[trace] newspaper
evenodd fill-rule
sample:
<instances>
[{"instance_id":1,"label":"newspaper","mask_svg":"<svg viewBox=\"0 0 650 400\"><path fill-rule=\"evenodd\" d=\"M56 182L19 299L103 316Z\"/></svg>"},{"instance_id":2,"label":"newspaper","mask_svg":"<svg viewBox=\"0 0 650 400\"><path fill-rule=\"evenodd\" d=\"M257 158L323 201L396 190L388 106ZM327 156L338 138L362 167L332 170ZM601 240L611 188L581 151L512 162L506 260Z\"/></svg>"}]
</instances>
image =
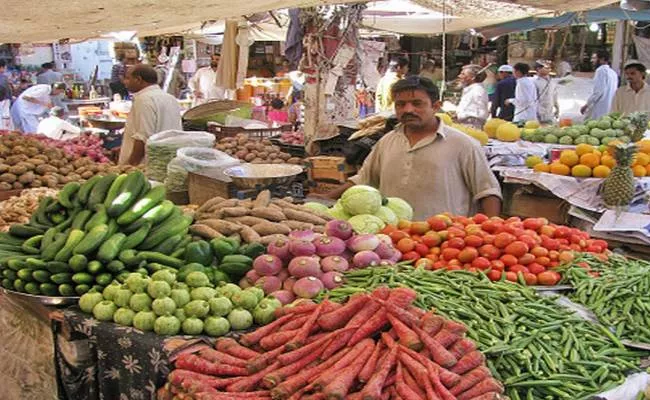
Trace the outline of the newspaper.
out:
<instances>
[{"instance_id":1,"label":"newspaper","mask_svg":"<svg viewBox=\"0 0 650 400\"><path fill-rule=\"evenodd\" d=\"M650 216L644 214L628 212L621 213L621 219L616 219L616 211L609 210L604 213L598 213L592 212L573 206L568 210L570 215L585 222L578 227L584 230L592 236L611 241L615 241L633 244L650 245L650 236L646 228L650 220ZM643 230L630 229L636 220L645 222L639 222L638 225L643 225Z\"/></svg>"}]
</instances>

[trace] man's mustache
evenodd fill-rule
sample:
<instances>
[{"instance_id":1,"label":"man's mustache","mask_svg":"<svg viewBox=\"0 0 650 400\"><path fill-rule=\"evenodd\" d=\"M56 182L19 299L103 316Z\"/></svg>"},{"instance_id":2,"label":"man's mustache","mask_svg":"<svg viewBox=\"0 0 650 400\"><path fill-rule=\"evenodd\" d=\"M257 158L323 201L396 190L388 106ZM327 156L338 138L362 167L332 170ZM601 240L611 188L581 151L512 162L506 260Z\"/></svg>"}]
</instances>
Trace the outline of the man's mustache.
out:
<instances>
[{"instance_id":1,"label":"man's mustache","mask_svg":"<svg viewBox=\"0 0 650 400\"><path fill-rule=\"evenodd\" d=\"M405 119L409 117L413 118L420 119L417 115L409 113L405 113L407 114L403 114L400 119Z\"/></svg>"}]
</instances>

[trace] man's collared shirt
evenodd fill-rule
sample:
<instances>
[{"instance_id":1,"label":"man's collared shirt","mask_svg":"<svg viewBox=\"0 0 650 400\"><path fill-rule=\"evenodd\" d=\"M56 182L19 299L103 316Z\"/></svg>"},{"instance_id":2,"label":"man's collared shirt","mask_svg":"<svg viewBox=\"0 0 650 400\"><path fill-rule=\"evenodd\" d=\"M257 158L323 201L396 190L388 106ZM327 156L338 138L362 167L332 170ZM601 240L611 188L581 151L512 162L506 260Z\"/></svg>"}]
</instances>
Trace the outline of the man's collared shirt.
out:
<instances>
[{"instance_id":1,"label":"man's collared shirt","mask_svg":"<svg viewBox=\"0 0 650 400\"><path fill-rule=\"evenodd\" d=\"M650 87L644 81L643 86L639 92L636 92L629 84L618 89L615 95L611 111L626 114L634 112L650 112Z\"/></svg>"}]
</instances>

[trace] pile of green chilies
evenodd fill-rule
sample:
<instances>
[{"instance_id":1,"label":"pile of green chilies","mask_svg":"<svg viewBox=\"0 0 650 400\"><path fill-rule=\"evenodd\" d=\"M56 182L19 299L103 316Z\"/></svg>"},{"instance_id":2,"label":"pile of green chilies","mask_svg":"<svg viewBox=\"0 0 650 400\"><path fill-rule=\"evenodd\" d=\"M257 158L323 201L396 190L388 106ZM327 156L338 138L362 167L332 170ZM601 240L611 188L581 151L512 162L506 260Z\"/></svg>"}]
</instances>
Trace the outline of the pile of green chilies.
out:
<instances>
[{"instance_id":1,"label":"pile of green chilies","mask_svg":"<svg viewBox=\"0 0 650 400\"><path fill-rule=\"evenodd\" d=\"M468 327L468 336L477 342L481 351L486 355L488 365L495 377L506 385L506 393L512 400L567 399L585 399L620 385L628 374L639 371L640 358L648 353L626 349L614 335L602 326L584 320L556 303L553 297L540 297L532 289L506 282L492 282L483 274L478 275L467 271L431 271L404 266L354 270L346 274L346 284L325 294L332 300L343 301L352 294L385 285L391 287L407 286L419 293L415 304L423 309L434 309L443 316L465 323Z\"/></svg>"},{"instance_id":2,"label":"pile of green chilies","mask_svg":"<svg viewBox=\"0 0 650 400\"><path fill-rule=\"evenodd\" d=\"M593 256L586 254L577 259L563 271L565 280L573 285L575 289L568 297L573 301L583 305L592 311L603 325L613 328L618 338L637 342L650 344L650 262L630 259L615 255L610 256L609 260L604 262ZM593 272L598 272L600 276L596 277L589 274L586 270L577 264L586 263Z\"/></svg>"}]
</instances>

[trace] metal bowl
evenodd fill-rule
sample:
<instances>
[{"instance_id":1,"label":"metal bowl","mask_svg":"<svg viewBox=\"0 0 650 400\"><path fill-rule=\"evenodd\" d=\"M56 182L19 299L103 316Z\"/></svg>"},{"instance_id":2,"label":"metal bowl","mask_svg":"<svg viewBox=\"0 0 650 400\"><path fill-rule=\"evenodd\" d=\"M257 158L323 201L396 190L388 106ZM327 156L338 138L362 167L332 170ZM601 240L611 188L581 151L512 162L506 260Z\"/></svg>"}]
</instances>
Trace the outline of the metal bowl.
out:
<instances>
[{"instance_id":1,"label":"metal bowl","mask_svg":"<svg viewBox=\"0 0 650 400\"><path fill-rule=\"evenodd\" d=\"M126 120L120 118L101 116L103 117L98 117L88 116L87 120L93 128L98 128L108 130L118 130L123 128L126 124Z\"/></svg>"},{"instance_id":2,"label":"metal bowl","mask_svg":"<svg viewBox=\"0 0 650 400\"><path fill-rule=\"evenodd\" d=\"M34 304L40 304L48 306L64 306L76 304L78 303L80 296L54 296L34 295L26 293L18 292L11 290L0 288L0 291L5 294Z\"/></svg>"},{"instance_id":3,"label":"metal bowl","mask_svg":"<svg viewBox=\"0 0 650 400\"><path fill-rule=\"evenodd\" d=\"M254 189L261 186L264 187L276 184L286 184L292 182L296 176L303 172L303 167L297 165L287 164L242 164L237 166L231 167L225 170L224 174L232 179L233 183L239 188L244 189Z\"/></svg>"}]
</instances>

